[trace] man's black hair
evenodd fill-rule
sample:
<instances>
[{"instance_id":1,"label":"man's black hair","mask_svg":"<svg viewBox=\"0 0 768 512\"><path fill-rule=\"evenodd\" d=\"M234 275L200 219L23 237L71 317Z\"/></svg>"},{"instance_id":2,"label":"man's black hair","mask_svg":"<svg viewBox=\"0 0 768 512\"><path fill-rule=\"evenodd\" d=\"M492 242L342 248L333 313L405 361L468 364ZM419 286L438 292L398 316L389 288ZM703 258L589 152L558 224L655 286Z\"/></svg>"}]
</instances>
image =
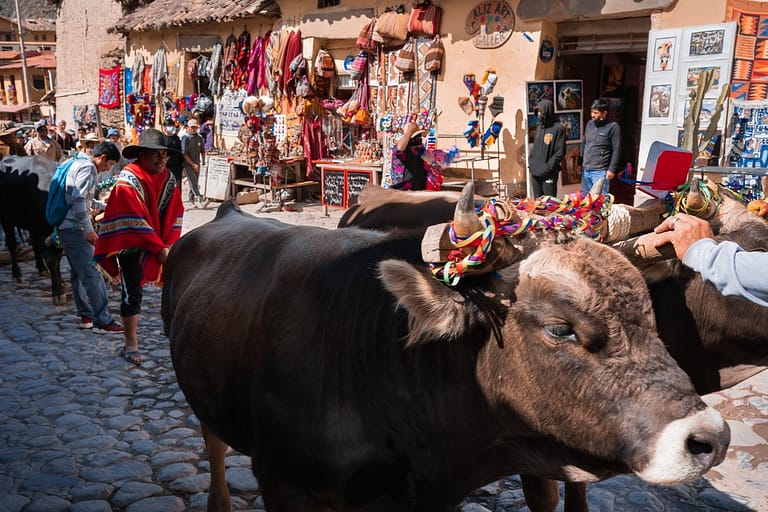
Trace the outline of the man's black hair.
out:
<instances>
[{"instance_id":1,"label":"man's black hair","mask_svg":"<svg viewBox=\"0 0 768 512\"><path fill-rule=\"evenodd\" d=\"M115 162L119 161L121 157L120 152L112 141L107 140L99 143L93 150L93 157L97 157L102 155L106 155L107 159Z\"/></svg>"},{"instance_id":2,"label":"man's black hair","mask_svg":"<svg viewBox=\"0 0 768 512\"><path fill-rule=\"evenodd\" d=\"M608 109L608 105L607 101L601 98L596 98L592 103L590 109L593 110L598 110L602 112L607 111Z\"/></svg>"}]
</instances>

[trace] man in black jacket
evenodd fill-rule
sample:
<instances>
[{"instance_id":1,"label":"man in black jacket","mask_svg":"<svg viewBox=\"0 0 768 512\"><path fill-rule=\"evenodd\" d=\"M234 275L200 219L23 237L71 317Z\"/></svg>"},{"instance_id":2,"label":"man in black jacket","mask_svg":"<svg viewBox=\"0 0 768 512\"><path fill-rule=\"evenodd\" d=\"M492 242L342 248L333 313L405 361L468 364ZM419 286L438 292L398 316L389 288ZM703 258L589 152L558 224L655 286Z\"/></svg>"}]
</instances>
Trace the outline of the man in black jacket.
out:
<instances>
[{"instance_id":1,"label":"man in black jacket","mask_svg":"<svg viewBox=\"0 0 768 512\"><path fill-rule=\"evenodd\" d=\"M612 121L607 121L608 105L604 99L598 98L591 104L591 120L587 123L584 133L582 145L582 173L581 190L583 194L589 193L593 184L600 178L604 179L603 193L608 195L610 182L619 171L620 147L621 135L619 125Z\"/></svg>"},{"instance_id":2,"label":"man in black jacket","mask_svg":"<svg viewBox=\"0 0 768 512\"><path fill-rule=\"evenodd\" d=\"M181 141L177 133L176 121L169 118L164 121L163 132L165 146L176 150L175 152L171 151L168 152L168 158L166 162L166 166L171 172L176 179L178 186L181 187L183 168L183 157L181 154Z\"/></svg>"},{"instance_id":3,"label":"man in black jacket","mask_svg":"<svg viewBox=\"0 0 768 512\"><path fill-rule=\"evenodd\" d=\"M543 195L556 196L558 176L565 153L565 129L555 115L553 102L548 100L540 100L537 107L538 125L533 145L529 155L529 167L532 180L533 197L539 197Z\"/></svg>"}]
</instances>

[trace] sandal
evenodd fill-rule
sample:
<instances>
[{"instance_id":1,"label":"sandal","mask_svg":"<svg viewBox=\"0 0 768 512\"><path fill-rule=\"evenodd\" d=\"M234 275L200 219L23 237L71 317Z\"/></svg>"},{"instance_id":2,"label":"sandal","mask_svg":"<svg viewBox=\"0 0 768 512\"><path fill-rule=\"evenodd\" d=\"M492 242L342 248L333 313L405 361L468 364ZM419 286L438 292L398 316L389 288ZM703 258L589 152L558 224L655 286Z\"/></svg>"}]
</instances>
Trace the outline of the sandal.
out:
<instances>
[{"instance_id":1,"label":"sandal","mask_svg":"<svg viewBox=\"0 0 768 512\"><path fill-rule=\"evenodd\" d=\"M124 347L123 347L118 350L118 355L130 363L136 365L140 365L144 362L144 358L139 351L126 351Z\"/></svg>"}]
</instances>

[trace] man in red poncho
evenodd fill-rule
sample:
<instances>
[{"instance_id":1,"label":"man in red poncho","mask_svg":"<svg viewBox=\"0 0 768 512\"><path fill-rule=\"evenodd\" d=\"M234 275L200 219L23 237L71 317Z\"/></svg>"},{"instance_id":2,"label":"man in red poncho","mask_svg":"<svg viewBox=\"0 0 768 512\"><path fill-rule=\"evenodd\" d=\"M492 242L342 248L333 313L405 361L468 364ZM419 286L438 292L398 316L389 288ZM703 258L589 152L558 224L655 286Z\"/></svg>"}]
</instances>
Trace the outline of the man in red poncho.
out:
<instances>
[{"instance_id":1,"label":"man in red poncho","mask_svg":"<svg viewBox=\"0 0 768 512\"><path fill-rule=\"evenodd\" d=\"M143 283L161 284L162 267L167 257L170 246L180 238L183 213L180 186L165 165L168 153L178 151L165 146L162 132L155 129L144 129L141 134L138 144L125 146L121 155L128 160L136 159L122 169L108 201L95 249L95 260L114 278L121 277L121 314L125 330L125 345L120 351L120 356L134 364L141 364L144 360L139 351L137 335Z\"/></svg>"}]
</instances>

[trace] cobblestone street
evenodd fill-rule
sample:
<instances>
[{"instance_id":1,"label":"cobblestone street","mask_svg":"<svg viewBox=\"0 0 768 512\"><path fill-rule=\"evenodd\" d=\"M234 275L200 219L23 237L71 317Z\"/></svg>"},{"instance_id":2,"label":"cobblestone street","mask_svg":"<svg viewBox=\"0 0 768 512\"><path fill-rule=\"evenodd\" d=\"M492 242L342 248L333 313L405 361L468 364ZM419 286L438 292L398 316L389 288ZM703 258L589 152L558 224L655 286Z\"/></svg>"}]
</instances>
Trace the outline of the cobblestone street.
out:
<instances>
[{"instance_id":1,"label":"cobblestone street","mask_svg":"<svg viewBox=\"0 0 768 512\"><path fill-rule=\"evenodd\" d=\"M30 260L22 264L25 284L12 282L9 266L0 266L0 490L0 512L99 512L103 511L164 512L205 509L209 479L209 468L196 420L177 385L159 315L160 291L147 287L140 324L140 347L147 361L137 368L117 356L123 335L100 334L78 328L73 305L52 306L49 279L38 277ZM729 419L733 440L726 461L697 482L667 488L647 485L634 476L617 477L588 487L591 511L768 511L768 372L764 372L732 389L706 398ZM509 512L526 510L518 478L512 477L480 489L461 508L467 512ZM263 510L258 485L250 470L250 459L232 451L227 459L227 474L235 510ZM319 205L298 204L298 212L258 213L285 220L334 226L341 212L335 209L327 218ZM185 219L185 232L213 217L214 209L188 211ZM111 311L116 314L119 291L111 289Z\"/></svg>"}]
</instances>

